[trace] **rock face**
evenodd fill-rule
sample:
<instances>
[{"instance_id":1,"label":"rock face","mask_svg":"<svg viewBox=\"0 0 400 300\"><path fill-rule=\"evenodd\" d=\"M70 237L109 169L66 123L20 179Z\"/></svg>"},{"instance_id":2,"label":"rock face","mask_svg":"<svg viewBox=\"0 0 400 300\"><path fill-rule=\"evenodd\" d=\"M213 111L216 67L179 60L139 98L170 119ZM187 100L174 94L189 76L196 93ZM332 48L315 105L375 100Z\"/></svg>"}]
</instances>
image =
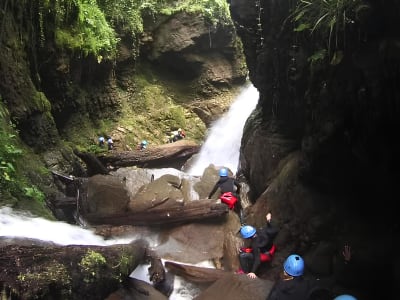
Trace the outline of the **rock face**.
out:
<instances>
[{"instance_id":1,"label":"rock face","mask_svg":"<svg viewBox=\"0 0 400 300\"><path fill-rule=\"evenodd\" d=\"M257 1L236 0L231 2L231 13L243 42L251 80L260 92L259 105L247 122L243 136L238 174L250 187L250 199L254 205L248 209L246 222L261 225L266 211L271 211L280 223L282 230L277 238L278 253L274 264L280 265L289 253L297 252L305 256L309 270L319 274L331 274L336 257L340 257L340 249L345 242L353 244L358 254L354 255L378 275L387 267L375 260L369 252L372 235L379 238L380 250L388 257L392 257L393 250L390 240L398 240L398 223L394 214L394 205L386 201L395 195L395 178L399 168L397 154L399 147L394 141L394 128L399 128L399 94L397 86L393 85L399 78L400 58L395 52L399 49L392 42L400 39L399 22L394 13L399 11L399 4L395 1L384 2L368 1L348 9L345 14L351 21L345 29L338 27L340 38L319 60L315 56L322 47L318 43L330 38L317 29L312 38L307 30L300 33L292 31L303 19L295 25L289 17L299 2L263 0ZM369 286L363 297L371 299L382 297L379 279L374 284ZM368 205L378 199L385 199L385 205ZM385 286L385 291L389 299L394 288ZM399 273L392 266L393 275ZM357 286L368 286L360 281ZM318 12L319 7L316 3L314 7Z\"/></svg>"},{"instance_id":2,"label":"rock face","mask_svg":"<svg viewBox=\"0 0 400 300\"><path fill-rule=\"evenodd\" d=\"M46 47L42 47L28 38L20 43L14 43L14 39L23 28L18 25L18 18L23 18L25 10L29 11L32 7L19 3L5 7L4 16L7 21L0 45L2 55L0 59L0 93L10 112L12 120L18 120L17 126L25 143L39 152L43 152L51 146L57 145L60 132L75 122L80 122L80 118L85 114L94 121L118 116L122 108L122 102L142 96L135 94L135 84L132 79L135 75L137 63L150 61L159 68L169 71L168 77L177 76L188 84L190 89L195 89L194 94L211 96L246 80L247 71L240 43L232 23L222 24L208 24L205 18L200 14L177 13L173 15L153 15L150 21L145 22L142 41L138 41L121 28L114 28L121 37L118 47L118 55L114 62L105 60L101 62L91 56L75 56L74 54L58 53L55 49L54 41L49 37L46 41ZM203 116L207 116L210 112L204 107ZM139 45L132 46L132 39ZM31 18L40 18L35 13ZM23 43L29 45L25 49Z\"/></svg>"},{"instance_id":3,"label":"rock face","mask_svg":"<svg viewBox=\"0 0 400 300\"><path fill-rule=\"evenodd\" d=\"M151 30L151 41L145 45L150 49L146 54L151 61L156 62L163 67L174 70L174 73L186 80L188 79L200 78L202 83L211 86L224 86L228 87L235 82L242 81L246 75L247 71L246 66L240 63L241 52L238 49L238 42L234 28L231 24L216 24L218 25L207 24L203 18L195 14L179 13L172 18L168 18L163 22L159 22L158 26Z\"/></svg>"}]
</instances>

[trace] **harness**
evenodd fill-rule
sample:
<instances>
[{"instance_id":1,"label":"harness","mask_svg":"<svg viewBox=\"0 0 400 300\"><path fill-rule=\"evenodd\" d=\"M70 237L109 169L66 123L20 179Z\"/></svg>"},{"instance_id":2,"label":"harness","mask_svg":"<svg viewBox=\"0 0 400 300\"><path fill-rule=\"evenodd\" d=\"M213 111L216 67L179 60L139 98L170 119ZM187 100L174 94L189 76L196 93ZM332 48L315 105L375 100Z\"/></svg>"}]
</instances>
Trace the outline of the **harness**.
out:
<instances>
[{"instance_id":1,"label":"harness","mask_svg":"<svg viewBox=\"0 0 400 300\"><path fill-rule=\"evenodd\" d=\"M266 262L271 261L274 256L276 250L276 246L273 244L270 250L266 251L262 253L260 253L260 261L262 262ZM248 253L252 253L253 251L253 249L249 247L247 248L240 248L240 252Z\"/></svg>"}]
</instances>

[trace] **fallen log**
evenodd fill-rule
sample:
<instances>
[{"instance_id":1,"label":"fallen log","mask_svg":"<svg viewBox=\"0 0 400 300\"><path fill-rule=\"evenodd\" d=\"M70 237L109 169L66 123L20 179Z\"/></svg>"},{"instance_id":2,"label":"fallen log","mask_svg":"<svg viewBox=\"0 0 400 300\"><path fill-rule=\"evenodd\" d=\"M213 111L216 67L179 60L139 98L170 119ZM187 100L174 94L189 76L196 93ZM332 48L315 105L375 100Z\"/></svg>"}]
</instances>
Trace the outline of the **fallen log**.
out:
<instances>
[{"instance_id":1,"label":"fallen log","mask_svg":"<svg viewBox=\"0 0 400 300\"><path fill-rule=\"evenodd\" d=\"M73 152L76 155L86 164L87 171L87 175L88 177L93 176L98 174L102 174L105 175L109 173L109 171L106 167L95 155L91 153L81 152L75 149Z\"/></svg>"},{"instance_id":2,"label":"fallen log","mask_svg":"<svg viewBox=\"0 0 400 300\"><path fill-rule=\"evenodd\" d=\"M82 299L91 300L104 299L111 293L115 291L128 279L131 272L148 257L148 243L142 240L138 240L129 244L104 246L71 245L67 246L11 245L0 247L0 287L3 292L3 297L14 299ZM157 266L158 273L162 273Z\"/></svg>"},{"instance_id":3,"label":"fallen log","mask_svg":"<svg viewBox=\"0 0 400 300\"><path fill-rule=\"evenodd\" d=\"M89 224L96 225L106 225L104 224L120 226L121 225L146 225L146 226L167 224L178 223L182 223L207 219L220 218L228 214L229 210L228 206L213 199L204 199L202 200L191 201L182 205L178 205L174 207L161 208L157 207L143 211L135 212L118 213L111 215L102 215L90 213L86 214L82 214L82 216Z\"/></svg>"},{"instance_id":4,"label":"fallen log","mask_svg":"<svg viewBox=\"0 0 400 300\"><path fill-rule=\"evenodd\" d=\"M229 272L223 270L211 268L200 267L196 266L177 263L176 262L166 261L164 264L167 270L174 274L182 277L189 281L197 283L209 283L214 282L219 279L228 274Z\"/></svg>"},{"instance_id":5,"label":"fallen log","mask_svg":"<svg viewBox=\"0 0 400 300\"><path fill-rule=\"evenodd\" d=\"M200 149L200 146L194 142L181 140L177 142L157 146L149 147L143 150L121 151L109 152L105 154L98 155L97 158L101 163L111 169L126 167L136 166L144 168L175 168L180 169L190 157L197 153Z\"/></svg>"}]
</instances>

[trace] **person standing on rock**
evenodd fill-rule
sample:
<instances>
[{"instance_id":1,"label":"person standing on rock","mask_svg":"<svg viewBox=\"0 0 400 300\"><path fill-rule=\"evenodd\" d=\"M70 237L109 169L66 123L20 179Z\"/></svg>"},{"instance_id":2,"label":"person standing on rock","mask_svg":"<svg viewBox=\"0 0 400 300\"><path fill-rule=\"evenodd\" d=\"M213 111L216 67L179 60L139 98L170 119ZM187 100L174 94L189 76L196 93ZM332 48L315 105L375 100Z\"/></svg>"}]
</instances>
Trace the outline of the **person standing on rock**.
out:
<instances>
[{"instance_id":1,"label":"person standing on rock","mask_svg":"<svg viewBox=\"0 0 400 300\"><path fill-rule=\"evenodd\" d=\"M99 145L101 147L103 147L105 142L105 138L102 136L101 135L98 139Z\"/></svg>"},{"instance_id":2,"label":"person standing on rock","mask_svg":"<svg viewBox=\"0 0 400 300\"><path fill-rule=\"evenodd\" d=\"M220 177L212 189L208 197L210 200L219 187L221 193L219 197L222 203L228 204L229 209L234 209L235 205L238 200L238 196L240 191L240 185L237 180L233 178L228 176L228 170L225 168L221 168L219 171L219 175Z\"/></svg>"},{"instance_id":3,"label":"person standing on rock","mask_svg":"<svg viewBox=\"0 0 400 300\"><path fill-rule=\"evenodd\" d=\"M108 135L107 140L108 150L112 150L113 148L113 141L111 137L109 136Z\"/></svg>"},{"instance_id":4,"label":"person standing on rock","mask_svg":"<svg viewBox=\"0 0 400 300\"><path fill-rule=\"evenodd\" d=\"M272 216L270 212L266 215L267 224L257 232L257 230L253 226L247 225L241 227L240 232L241 236L246 240L246 246L239 249L239 258L241 269L238 273L246 273L249 278L257 278L256 273L261 263L271 262L275 254L276 248L275 244L273 242L276 236L279 231L278 228L271 223Z\"/></svg>"}]
</instances>

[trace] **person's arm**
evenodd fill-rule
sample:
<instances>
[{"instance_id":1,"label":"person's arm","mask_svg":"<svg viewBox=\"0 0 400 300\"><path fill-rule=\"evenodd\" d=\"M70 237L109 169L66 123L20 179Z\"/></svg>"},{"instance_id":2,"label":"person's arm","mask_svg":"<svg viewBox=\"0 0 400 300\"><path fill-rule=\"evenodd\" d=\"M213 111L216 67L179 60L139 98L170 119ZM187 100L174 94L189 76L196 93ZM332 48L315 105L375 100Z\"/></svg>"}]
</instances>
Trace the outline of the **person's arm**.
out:
<instances>
[{"instance_id":1,"label":"person's arm","mask_svg":"<svg viewBox=\"0 0 400 300\"><path fill-rule=\"evenodd\" d=\"M279 229L276 225L272 220L272 215L269 211L266 216L266 224L263 230L268 236L272 241L275 238L279 231Z\"/></svg>"},{"instance_id":2,"label":"person's arm","mask_svg":"<svg viewBox=\"0 0 400 300\"><path fill-rule=\"evenodd\" d=\"M209 195L208 198L211 199L212 195L215 193L219 186L219 185L218 181L214 186Z\"/></svg>"},{"instance_id":3,"label":"person's arm","mask_svg":"<svg viewBox=\"0 0 400 300\"><path fill-rule=\"evenodd\" d=\"M238 194L239 196L240 192L241 186L239 182L236 180L234 180L234 185L235 185L237 189L236 190L236 194Z\"/></svg>"},{"instance_id":4,"label":"person's arm","mask_svg":"<svg viewBox=\"0 0 400 300\"><path fill-rule=\"evenodd\" d=\"M351 248L350 246L346 244L343 249L342 253L344 260L344 264L346 264L350 263L351 259Z\"/></svg>"}]
</instances>

